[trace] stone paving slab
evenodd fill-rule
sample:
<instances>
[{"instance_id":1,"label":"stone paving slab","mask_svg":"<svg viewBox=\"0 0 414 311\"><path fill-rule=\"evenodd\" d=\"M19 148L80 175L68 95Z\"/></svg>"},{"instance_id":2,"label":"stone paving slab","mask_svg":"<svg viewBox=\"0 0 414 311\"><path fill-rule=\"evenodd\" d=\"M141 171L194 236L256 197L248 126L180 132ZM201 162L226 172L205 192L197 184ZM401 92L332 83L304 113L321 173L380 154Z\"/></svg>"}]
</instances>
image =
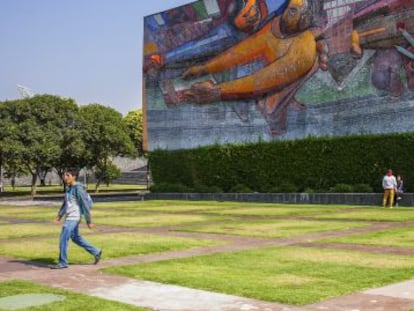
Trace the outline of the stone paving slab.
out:
<instances>
[{"instance_id":1,"label":"stone paving slab","mask_svg":"<svg viewBox=\"0 0 414 311\"><path fill-rule=\"evenodd\" d=\"M390 297L414 300L414 280L410 280L408 281L390 285L375 289L365 291L365 293L373 295L380 295Z\"/></svg>"},{"instance_id":2,"label":"stone paving slab","mask_svg":"<svg viewBox=\"0 0 414 311\"><path fill-rule=\"evenodd\" d=\"M181 286L169 285L146 281L129 281L121 286L97 288L89 292L91 295L112 300L121 301L125 303L147 307L161 311L228 311L243 310L247 311L251 310L276 311L293 311L298 309L293 307L289 307L272 303L266 303L235 296L182 287Z\"/></svg>"}]
</instances>

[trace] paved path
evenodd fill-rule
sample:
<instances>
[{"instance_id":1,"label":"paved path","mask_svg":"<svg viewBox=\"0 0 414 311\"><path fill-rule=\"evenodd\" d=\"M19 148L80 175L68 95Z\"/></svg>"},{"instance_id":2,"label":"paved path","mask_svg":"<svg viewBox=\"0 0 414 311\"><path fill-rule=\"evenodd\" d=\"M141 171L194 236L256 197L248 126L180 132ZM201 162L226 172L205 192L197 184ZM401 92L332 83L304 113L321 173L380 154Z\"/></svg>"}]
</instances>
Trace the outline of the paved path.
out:
<instances>
[{"instance_id":1,"label":"paved path","mask_svg":"<svg viewBox=\"0 0 414 311\"><path fill-rule=\"evenodd\" d=\"M99 265L72 265L68 269L58 270L50 270L47 265L10 258L0 257L0 281L13 280L26 280L72 291L122 302L161 311L254 311L319 311L323 310L336 311L403 311L414 310L414 280L408 281L379 288L355 293L314 304L298 307L261 301L229 295L146 281L141 281L121 276L105 274L99 271L100 268L121 265L155 261L201 255L245 249L249 249L271 245L296 245L321 248L323 246L312 241L318 238L345 235L354 232L367 232L390 227L398 227L398 223L373 223L372 226L344 231L305 235L289 239L266 239L181 232L172 232L165 228L134 229L135 231L174 236L208 237L228 241L230 245L208 247L195 249L137 256L132 256L109 260L102 260ZM364 246L359 246L360 250L379 253L401 253L401 249ZM110 227L103 227L99 230L108 232L115 229ZM337 244L328 246L336 248L352 247ZM403 254L414 255L414 251L407 249ZM410 226L414 223L399 223L400 226ZM19 205L33 205L19 201Z\"/></svg>"}]
</instances>

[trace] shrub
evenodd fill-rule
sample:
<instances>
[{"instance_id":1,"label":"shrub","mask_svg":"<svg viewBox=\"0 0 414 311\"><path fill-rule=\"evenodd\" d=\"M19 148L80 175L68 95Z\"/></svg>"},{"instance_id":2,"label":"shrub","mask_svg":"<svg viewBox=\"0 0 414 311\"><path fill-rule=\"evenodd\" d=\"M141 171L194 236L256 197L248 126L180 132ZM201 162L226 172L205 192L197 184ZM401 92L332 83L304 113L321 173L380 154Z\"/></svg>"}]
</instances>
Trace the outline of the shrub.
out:
<instances>
[{"instance_id":1,"label":"shrub","mask_svg":"<svg viewBox=\"0 0 414 311\"><path fill-rule=\"evenodd\" d=\"M352 193L354 190L352 185L340 183L336 185L330 189L330 192L335 193Z\"/></svg>"},{"instance_id":2,"label":"shrub","mask_svg":"<svg viewBox=\"0 0 414 311\"><path fill-rule=\"evenodd\" d=\"M370 185L366 184L356 184L353 188L354 192L359 193L371 193L373 192L373 188Z\"/></svg>"},{"instance_id":3,"label":"shrub","mask_svg":"<svg viewBox=\"0 0 414 311\"><path fill-rule=\"evenodd\" d=\"M155 184L150 187L150 191L153 192L176 192L180 193L187 192L192 192L192 189L182 184L178 183L175 184L171 183L162 183L158 184Z\"/></svg>"},{"instance_id":4,"label":"shrub","mask_svg":"<svg viewBox=\"0 0 414 311\"><path fill-rule=\"evenodd\" d=\"M279 188L279 192L291 193L298 192L298 187L291 183L283 183L281 184L280 184L278 188Z\"/></svg>"},{"instance_id":5,"label":"shrub","mask_svg":"<svg viewBox=\"0 0 414 311\"><path fill-rule=\"evenodd\" d=\"M224 191L217 186L210 186L202 185L198 185L194 187L194 192L199 193L219 193Z\"/></svg>"},{"instance_id":6,"label":"shrub","mask_svg":"<svg viewBox=\"0 0 414 311\"><path fill-rule=\"evenodd\" d=\"M249 187L243 184L237 184L231 188L230 191L230 192L235 193L249 193L253 192Z\"/></svg>"},{"instance_id":7,"label":"shrub","mask_svg":"<svg viewBox=\"0 0 414 311\"><path fill-rule=\"evenodd\" d=\"M303 193L315 193L316 191L314 189L307 187L303 190Z\"/></svg>"}]
</instances>

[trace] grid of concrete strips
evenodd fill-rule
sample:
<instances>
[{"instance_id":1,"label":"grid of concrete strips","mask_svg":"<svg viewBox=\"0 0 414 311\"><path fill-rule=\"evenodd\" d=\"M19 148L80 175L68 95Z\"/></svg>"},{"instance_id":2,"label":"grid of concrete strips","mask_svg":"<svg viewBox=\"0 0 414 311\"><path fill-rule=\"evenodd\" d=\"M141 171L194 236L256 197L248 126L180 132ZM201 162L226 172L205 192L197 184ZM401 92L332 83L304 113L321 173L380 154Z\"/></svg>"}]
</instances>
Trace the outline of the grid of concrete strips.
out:
<instances>
[{"instance_id":1,"label":"grid of concrete strips","mask_svg":"<svg viewBox=\"0 0 414 311\"><path fill-rule=\"evenodd\" d=\"M240 250L254 249L266 246L289 245L312 247L323 247L308 241L310 237L330 237L350 234L356 232L369 232L391 227L412 226L414 223L405 222L403 223L377 223L369 227L345 230L340 232L328 232L289 238L269 239L222 235L208 235L210 239L226 239L229 243L225 245L136 256L131 256L107 260L103 259L98 265L72 265L69 269L57 270L50 270L48 266L37 262L33 262L4 257L0 257L0 282L12 280L25 280L49 286L87 294L94 296L160 311L233 311L237 310L250 311L256 310L271 311L318 311L322 310L343 311L406 311L414 309L414 279L404 282L331 299L318 303L299 307L268 302L194 289L178 286L138 280L121 276L105 274L98 270L105 267L124 265L203 255ZM206 237L206 234L187 232L177 232L169 231L168 227L158 227L156 228L136 228L135 231L163 235L193 237ZM390 247L361 246L357 248L351 244L352 249L375 253L392 253L414 255L414 249L401 249ZM54 202L12 201L8 200L6 205L54 205ZM100 232L110 232L115 229L107 226L100 228ZM350 248L350 245L335 245L335 248ZM8 222L14 221L8 218Z\"/></svg>"}]
</instances>

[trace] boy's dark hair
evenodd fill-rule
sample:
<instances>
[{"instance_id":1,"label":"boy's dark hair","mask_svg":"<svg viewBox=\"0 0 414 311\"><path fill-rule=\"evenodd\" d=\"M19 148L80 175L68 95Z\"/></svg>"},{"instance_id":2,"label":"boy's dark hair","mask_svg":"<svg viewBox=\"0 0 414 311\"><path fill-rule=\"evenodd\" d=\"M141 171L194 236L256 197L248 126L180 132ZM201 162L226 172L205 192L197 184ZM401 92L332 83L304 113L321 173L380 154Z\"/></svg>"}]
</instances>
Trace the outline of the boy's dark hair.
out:
<instances>
[{"instance_id":1,"label":"boy's dark hair","mask_svg":"<svg viewBox=\"0 0 414 311\"><path fill-rule=\"evenodd\" d=\"M69 173L77 179L79 175L80 169L73 167L72 168L68 168L64 171L68 173Z\"/></svg>"}]
</instances>

